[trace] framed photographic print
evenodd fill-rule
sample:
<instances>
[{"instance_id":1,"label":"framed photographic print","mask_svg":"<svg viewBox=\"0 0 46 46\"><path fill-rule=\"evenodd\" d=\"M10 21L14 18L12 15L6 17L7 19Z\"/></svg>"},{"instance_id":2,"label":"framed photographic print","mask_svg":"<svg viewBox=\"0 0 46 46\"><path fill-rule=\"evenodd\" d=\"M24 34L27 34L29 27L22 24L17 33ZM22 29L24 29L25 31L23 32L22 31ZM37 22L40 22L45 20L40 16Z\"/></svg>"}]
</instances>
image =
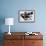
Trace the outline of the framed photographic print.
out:
<instances>
[{"instance_id":1,"label":"framed photographic print","mask_svg":"<svg viewBox=\"0 0 46 46\"><path fill-rule=\"evenodd\" d=\"M31 22L35 22L35 10L19 10L18 14L19 20L18 18L19 22L25 22L23 23L27 22L25 23Z\"/></svg>"}]
</instances>

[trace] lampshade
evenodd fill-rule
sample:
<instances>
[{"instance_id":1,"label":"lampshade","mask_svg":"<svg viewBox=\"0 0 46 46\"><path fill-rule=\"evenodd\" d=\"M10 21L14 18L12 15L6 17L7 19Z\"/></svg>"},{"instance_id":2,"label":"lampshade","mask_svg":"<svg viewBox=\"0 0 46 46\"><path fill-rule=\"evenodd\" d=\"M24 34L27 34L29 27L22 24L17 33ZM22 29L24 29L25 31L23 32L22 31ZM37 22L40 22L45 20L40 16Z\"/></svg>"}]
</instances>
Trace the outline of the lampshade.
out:
<instances>
[{"instance_id":1,"label":"lampshade","mask_svg":"<svg viewBox=\"0 0 46 46\"><path fill-rule=\"evenodd\" d=\"M14 25L14 18L5 18L5 25Z\"/></svg>"}]
</instances>

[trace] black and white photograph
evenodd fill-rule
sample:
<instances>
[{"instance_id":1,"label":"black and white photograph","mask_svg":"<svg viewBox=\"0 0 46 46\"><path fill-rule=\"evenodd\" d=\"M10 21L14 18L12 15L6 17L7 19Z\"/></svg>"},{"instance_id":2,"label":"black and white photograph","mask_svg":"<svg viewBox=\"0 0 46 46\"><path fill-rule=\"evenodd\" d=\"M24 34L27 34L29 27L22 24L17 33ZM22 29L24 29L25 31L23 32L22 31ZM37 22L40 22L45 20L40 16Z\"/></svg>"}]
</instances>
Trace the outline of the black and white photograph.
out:
<instances>
[{"instance_id":1,"label":"black and white photograph","mask_svg":"<svg viewBox=\"0 0 46 46\"><path fill-rule=\"evenodd\" d=\"M35 20L35 10L20 10L19 13L19 22L34 22Z\"/></svg>"}]
</instances>

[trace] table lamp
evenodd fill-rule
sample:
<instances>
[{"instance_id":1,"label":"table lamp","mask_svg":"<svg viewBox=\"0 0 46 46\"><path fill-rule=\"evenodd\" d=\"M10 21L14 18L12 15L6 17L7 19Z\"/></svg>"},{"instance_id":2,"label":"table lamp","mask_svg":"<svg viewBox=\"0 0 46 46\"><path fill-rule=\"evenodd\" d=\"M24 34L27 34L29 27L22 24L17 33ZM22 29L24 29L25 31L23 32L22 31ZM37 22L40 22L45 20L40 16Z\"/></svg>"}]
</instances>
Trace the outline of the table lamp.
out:
<instances>
[{"instance_id":1,"label":"table lamp","mask_svg":"<svg viewBox=\"0 0 46 46\"><path fill-rule=\"evenodd\" d=\"M11 35L10 30L10 26L13 25L14 25L14 18L5 18L5 25L9 25L9 29L8 34Z\"/></svg>"}]
</instances>

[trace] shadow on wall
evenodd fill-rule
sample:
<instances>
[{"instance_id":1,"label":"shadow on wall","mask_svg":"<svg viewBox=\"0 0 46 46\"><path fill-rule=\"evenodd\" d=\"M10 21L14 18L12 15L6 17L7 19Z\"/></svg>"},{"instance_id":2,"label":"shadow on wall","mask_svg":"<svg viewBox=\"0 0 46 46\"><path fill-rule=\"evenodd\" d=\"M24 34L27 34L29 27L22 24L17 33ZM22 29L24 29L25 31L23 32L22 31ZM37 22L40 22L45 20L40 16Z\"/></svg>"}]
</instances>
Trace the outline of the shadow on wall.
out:
<instances>
[{"instance_id":1,"label":"shadow on wall","mask_svg":"<svg viewBox=\"0 0 46 46\"><path fill-rule=\"evenodd\" d=\"M4 16L0 16L0 46L3 46L3 35L4 33L2 31L2 26L5 22L5 17Z\"/></svg>"}]
</instances>

